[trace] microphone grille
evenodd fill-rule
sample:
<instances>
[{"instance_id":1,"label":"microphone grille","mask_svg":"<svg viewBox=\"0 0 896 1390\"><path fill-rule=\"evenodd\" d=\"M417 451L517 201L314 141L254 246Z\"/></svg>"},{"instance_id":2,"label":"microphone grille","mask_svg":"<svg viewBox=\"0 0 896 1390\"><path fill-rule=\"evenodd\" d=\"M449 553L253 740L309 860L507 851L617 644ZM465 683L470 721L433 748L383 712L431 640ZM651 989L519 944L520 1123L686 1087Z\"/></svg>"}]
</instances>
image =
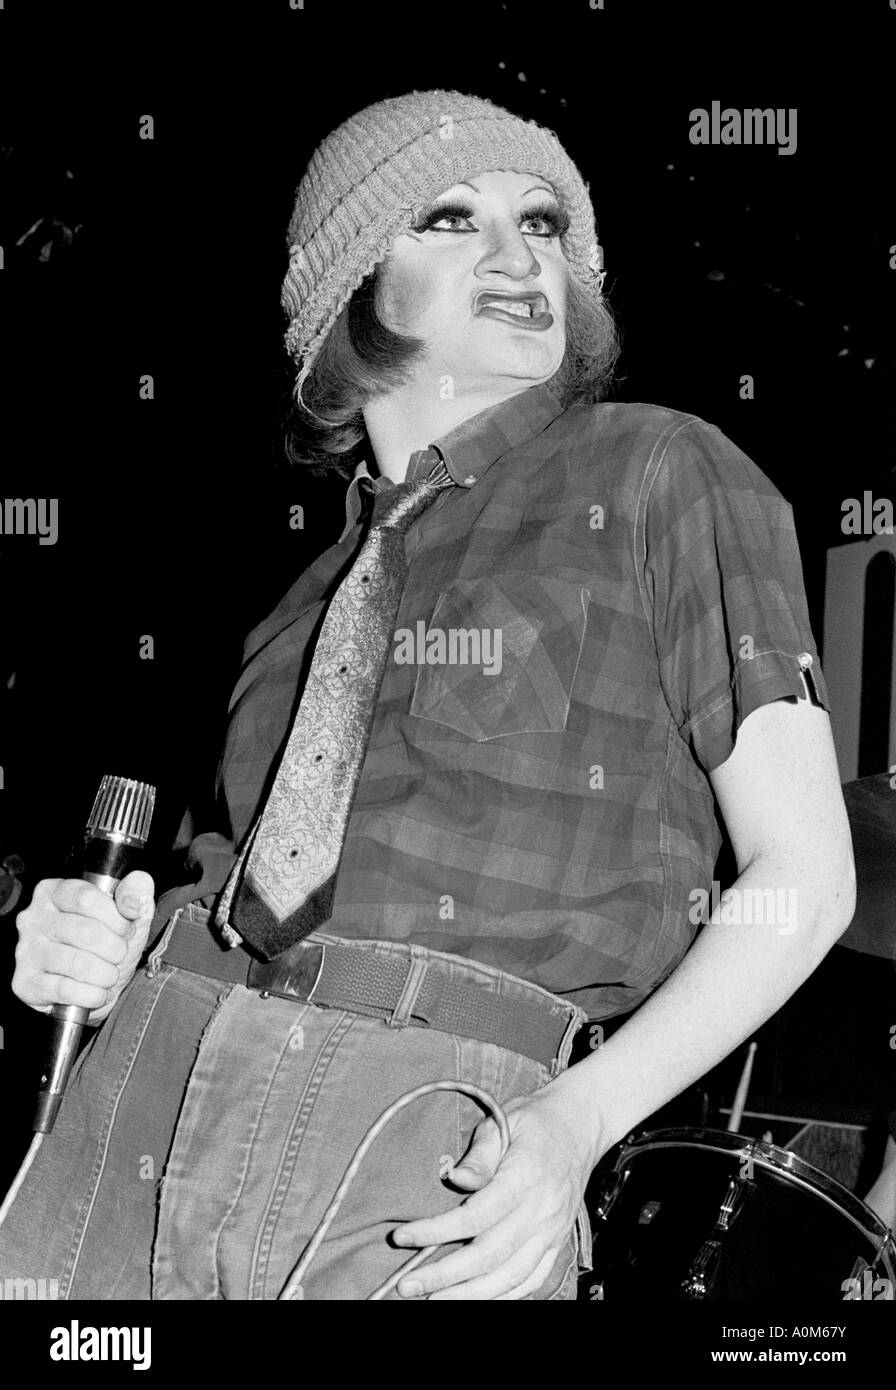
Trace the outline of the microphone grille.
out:
<instances>
[{"instance_id":1,"label":"microphone grille","mask_svg":"<svg viewBox=\"0 0 896 1390\"><path fill-rule=\"evenodd\" d=\"M116 776L106 775L102 780L87 822L86 836L120 836L130 843L146 845L155 802L156 789L152 785Z\"/></svg>"}]
</instances>

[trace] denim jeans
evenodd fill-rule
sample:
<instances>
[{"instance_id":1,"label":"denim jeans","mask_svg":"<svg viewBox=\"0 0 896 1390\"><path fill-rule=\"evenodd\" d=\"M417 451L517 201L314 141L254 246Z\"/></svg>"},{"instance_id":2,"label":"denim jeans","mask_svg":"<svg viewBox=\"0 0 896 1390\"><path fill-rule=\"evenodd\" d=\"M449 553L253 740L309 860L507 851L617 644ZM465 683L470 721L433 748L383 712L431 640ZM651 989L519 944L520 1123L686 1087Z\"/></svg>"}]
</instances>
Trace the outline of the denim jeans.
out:
<instances>
[{"instance_id":1,"label":"denim jeans","mask_svg":"<svg viewBox=\"0 0 896 1390\"><path fill-rule=\"evenodd\" d=\"M63 1106L0 1232L0 1277L57 1280L59 1299L276 1300L316 1228L365 1130L394 1099L427 1081L454 1078L480 1085L502 1103L535 1092L566 1066L581 1011L575 1011L552 1068L503 1048L439 1031L271 997L167 965L161 959L172 922L75 1065ZM414 1253L391 1246L387 1237L398 1223L449 1210L463 1198L438 1176L441 1158L459 1159L485 1112L477 1102L455 1091L423 1096L400 1112L375 1140L302 1284L305 1300L363 1300ZM591 1268L588 1220L583 1209L546 1282L533 1299L575 1299L579 1269ZM461 978L503 992L545 992L487 966L440 955ZM376 940L369 949L437 956L424 948ZM200 923L209 915L192 904L184 911Z\"/></svg>"}]
</instances>

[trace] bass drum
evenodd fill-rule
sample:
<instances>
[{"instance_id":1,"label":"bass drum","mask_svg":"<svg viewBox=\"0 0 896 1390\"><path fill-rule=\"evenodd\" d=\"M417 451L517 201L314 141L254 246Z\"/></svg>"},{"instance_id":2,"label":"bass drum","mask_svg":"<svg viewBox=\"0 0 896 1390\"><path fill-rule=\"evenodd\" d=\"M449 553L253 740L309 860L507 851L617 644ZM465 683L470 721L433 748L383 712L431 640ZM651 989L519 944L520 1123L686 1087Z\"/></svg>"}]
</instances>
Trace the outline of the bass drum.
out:
<instances>
[{"instance_id":1,"label":"bass drum","mask_svg":"<svg viewBox=\"0 0 896 1390\"><path fill-rule=\"evenodd\" d=\"M602 1182L594 1215L594 1270L584 1281L590 1301L791 1300L893 1299L896 1282L896 1244L886 1226L859 1198L808 1162L776 1146L721 1130L679 1128L654 1131L624 1143Z\"/></svg>"}]
</instances>

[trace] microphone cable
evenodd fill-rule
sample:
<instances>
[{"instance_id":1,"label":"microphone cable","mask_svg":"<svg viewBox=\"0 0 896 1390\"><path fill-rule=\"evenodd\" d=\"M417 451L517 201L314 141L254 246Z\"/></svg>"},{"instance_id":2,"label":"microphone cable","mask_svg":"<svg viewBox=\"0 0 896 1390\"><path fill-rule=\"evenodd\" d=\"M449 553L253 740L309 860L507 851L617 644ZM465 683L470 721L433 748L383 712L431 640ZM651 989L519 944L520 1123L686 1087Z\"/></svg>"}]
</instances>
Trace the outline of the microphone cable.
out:
<instances>
[{"instance_id":1,"label":"microphone cable","mask_svg":"<svg viewBox=\"0 0 896 1390\"><path fill-rule=\"evenodd\" d=\"M8 1191L0 1209L0 1227L1 1227L33 1163L44 1137L43 1132L36 1132L34 1136L24 1159Z\"/></svg>"},{"instance_id":2,"label":"microphone cable","mask_svg":"<svg viewBox=\"0 0 896 1390\"><path fill-rule=\"evenodd\" d=\"M510 1132L506 1114L495 1098L478 1086L457 1080L444 1080L424 1084L404 1094L389 1106L368 1129L354 1153L333 1198L312 1235L304 1253L292 1271L277 1301L295 1300L302 1297L302 1281L330 1226L335 1218L349 1188L373 1142L391 1120L404 1108L424 1095L439 1091L458 1091L477 1100L489 1111L498 1127L501 1143L499 1162L503 1159L510 1144ZM367 1301L383 1300L405 1275L421 1264L440 1248L437 1244L420 1250L371 1294Z\"/></svg>"}]
</instances>

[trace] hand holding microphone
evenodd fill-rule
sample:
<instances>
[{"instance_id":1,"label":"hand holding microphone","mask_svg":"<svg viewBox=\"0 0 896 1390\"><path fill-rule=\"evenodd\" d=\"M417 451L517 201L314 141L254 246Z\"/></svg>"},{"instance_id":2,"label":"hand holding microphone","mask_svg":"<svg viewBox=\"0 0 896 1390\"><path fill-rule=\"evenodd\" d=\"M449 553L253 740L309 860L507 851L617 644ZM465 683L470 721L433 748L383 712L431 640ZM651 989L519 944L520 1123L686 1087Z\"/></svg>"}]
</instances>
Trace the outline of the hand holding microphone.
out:
<instances>
[{"instance_id":1,"label":"hand holding microphone","mask_svg":"<svg viewBox=\"0 0 896 1390\"><path fill-rule=\"evenodd\" d=\"M84 880L42 880L30 908L19 916L20 937L13 991L33 1008L53 1014L55 1026L42 1078L34 1129L42 1134L52 1130L85 1023L102 1021L134 973L146 941L154 910L152 878L135 872L136 894L128 870L145 847L154 808L155 789L147 784L108 775L102 781L89 816L82 846L77 852ZM114 902L117 891L120 895L119 911Z\"/></svg>"},{"instance_id":2,"label":"hand holding microphone","mask_svg":"<svg viewBox=\"0 0 896 1390\"><path fill-rule=\"evenodd\" d=\"M99 1023L106 1017L129 982L144 951L155 908L151 875L130 867L146 845L155 801L155 787L128 779L106 775L101 781L77 855L83 878L43 879L36 887L31 904L16 917L19 934L12 991L35 1011L52 1014L54 1025L41 1082L30 1147L0 1208L0 1227L4 1222L47 1135L53 1128L85 1023Z\"/></svg>"},{"instance_id":3,"label":"hand holding microphone","mask_svg":"<svg viewBox=\"0 0 896 1390\"><path fill-rule=\"evenodd\" d=\"M30 906L17 915L19 938L12 989L19 999L39 1012L49 1013L54 1005L76 1005L89 1010L87 1022L94 1025L105 1018L132 977L143 952L155 910L153 878L143 870L131 870L119 883L112 898L84 879L43 879L37 884Z\"/></svg>"}]
</instances>

